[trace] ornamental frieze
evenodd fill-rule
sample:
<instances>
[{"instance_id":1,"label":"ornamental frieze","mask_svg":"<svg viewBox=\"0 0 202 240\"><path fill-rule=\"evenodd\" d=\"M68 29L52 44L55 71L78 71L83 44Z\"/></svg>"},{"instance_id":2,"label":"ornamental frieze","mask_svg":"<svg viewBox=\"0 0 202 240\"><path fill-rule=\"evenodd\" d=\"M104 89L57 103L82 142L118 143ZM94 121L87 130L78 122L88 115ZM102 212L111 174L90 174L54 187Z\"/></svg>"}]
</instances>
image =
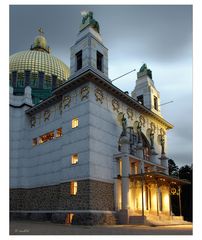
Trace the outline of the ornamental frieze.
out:
<instances>
[{"instance_id":1,"label":"ornamental frieze","mask_svg":"<svg viewBox=\"0 0 202 240\"><path fill-rule=\"evenodd\" d=\"M104 97L104 96L103 92L100 88L96 88L95 91L96 101L99 101L102 105Z\"/></svg>"},{"instance_id":2,"label":"ornamental frieze","mask_svg":"<svg viewBox=\"0 0 202 240\"><path fill-rule=\"evenodd\" d=\"M64 110L68 105L69 108L71 101L71 96L65 96L63 99L63 106Z\"/></svg>"},{"instance_id":3,"label":"ornamental frieze","mask_svg":"<svg viewBox=\"0 0 202 240\"><path fill-rule=\"evenodd\" d=\"M113 109L115 112L116 110L118 114L119 113L120 105L118 101L119 100L113 99L112 102Z\"/></svg>"},{"instance_id":4,"label":"ornamental frieze","mask_svg":"<svg viewBox=\"0 0 202 240\"><path fill-rule=\"evenodd\" d=\"M127 108L127 113L128 119L134 120L133 119L133 112L131 108Z\"/></svg>"},{"instance_id":5,"label":"ornamental frieze","mask_svg":"<svg viewBox=\"0 0 202 240\"><path fill-rule=\"evenodd\" d=\"M144 116L140 115L139 118L139 120L141 124L141 126L145 127L145 121L146 123Z\"/></svg>"},{"instance_id":6,"label":"ornamental frieze","mask_svg":"<svg viewBox=\"0 0 202 240\"><path fill-rule=\"evenodd\" d=\"M51 114L50 110L46 110L45 112L44 110L44 121L47 122L45 121L49 120Z\"/></svg>"},{"instance_id":7,"label":"ornamental frieze","mask_svg":"<svg viewBox=\"0 0 202 240\"><path fill-rule=\"evenodd\" d=\"M30 120L31 125L31 129L33 127L35 127L36 123L36 116L32 116Z\"/></svg>"},{"instance_id":8,"label":"ornamental frieze","mask_svg":"<svg viewBox=\"0 0 202 240\"><path fill-rule=\"evenodd\" d=\"M81 100L88 99L89 91L89 87L87 86L85 87L83 87L80 91Z\"/></svg>"}]
</instances>

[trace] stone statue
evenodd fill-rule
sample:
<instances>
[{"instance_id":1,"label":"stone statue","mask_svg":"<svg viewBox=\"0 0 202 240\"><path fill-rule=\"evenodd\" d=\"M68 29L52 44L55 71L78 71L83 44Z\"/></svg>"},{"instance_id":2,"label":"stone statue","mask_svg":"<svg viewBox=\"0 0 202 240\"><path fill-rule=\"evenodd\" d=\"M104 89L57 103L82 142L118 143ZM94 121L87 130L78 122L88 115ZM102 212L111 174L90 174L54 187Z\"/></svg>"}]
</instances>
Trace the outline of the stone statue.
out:
<instances>
[{"instance_id":1,"label":"stone statue","mask_svg":"<svg viewBox=\"0 0 202 240\"><path fill-rule=\"evenodd\" d=\"M83 16L82 23L83 25L87 23L95 30L99 33L100 33L99 28L99 23L94 19L93 18L93 12L89 11L87 12L83 12L82 15Z\"/></svg>"},{"instance_id":2,"label":"stone statue","mask_svg":"<svg viewBox=\"0 0 202 240\"><path fill-rule=\"evenodd\" d=\"M163 134L161 137L161 144L162 150L161 154L164 155L165 153L165 138Z\"/></svg>"},{"instance_id":3,"label":"stone statue","mask_svg":"<svg viewBox=\"0 0 202 240\"><path fill-rule=\"evenodd\" d=\"M141 129L142 125L141 127L141 122L138 122L137 129L138 139L138 143L139 143L143 142L141 141L142 137L141 136L141 131L142 133Z\"/></svg>"},{"instance_id":4,"label":"stone statue","mask_svg":"<svg viewBox=\"0 0 202 240\"><path fill-rule=\"evenodd\" d=\"M123 129L122 134L123 136L127 136L126 135L127 121L123 113L122 122L122 129Z\"/></svg>"},{"instance_id":5,"label":"stone statue","mask_svg":"<svg viewBox=\"0 0 202 240\"><path fill-rule=\"evenodd\" d=\"M152 129L151 128L150 135L151 149L154 149L154 130Z\"/></svg>"},{"instance_id":6,"label":"stone statue","mask_svg":"<svg viewBox=\"0 0 202 240\"><path fill-rule=\"evenodd\" d=\"M140 72L145 72L143 71L147 70L147 65L144 63L141 67L139 71Z\"/></svg>"}]
</instances>

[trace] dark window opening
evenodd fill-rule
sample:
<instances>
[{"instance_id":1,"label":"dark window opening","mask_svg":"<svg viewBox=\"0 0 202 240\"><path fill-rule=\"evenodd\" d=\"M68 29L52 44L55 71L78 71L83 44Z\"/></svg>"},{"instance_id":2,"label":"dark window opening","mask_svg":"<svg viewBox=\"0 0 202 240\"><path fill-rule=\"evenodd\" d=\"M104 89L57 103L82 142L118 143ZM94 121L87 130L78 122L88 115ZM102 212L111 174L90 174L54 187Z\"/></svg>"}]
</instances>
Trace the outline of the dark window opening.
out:
<instances>
[{"instance_id":1,"label":"dark window opening","mask_svg":"<svg viewBox=\"0 0 202 240\"><path fill-rule=\"evenodd\" d=\"M154 96L154 109L158 111L158 100L156 96Z\"/></svg>"},{"instance_id":2,"label":"dark window opening","mask_svg":"<svg viewBox=\"0 0 202 240\"><path fill-rule=\"evenodd\" d=\"M141 95L137 97L137 101L141 104L144 105L144 100L143 95Z\"/></svg>"},{"instance_id":3,"label":"dark window opening","mask_svg":"<svg viewBox=\"0 0 202 240\"><path fill-rule=\"evenodd\" d=\"M56 88L57 86L57 76L53 75L52 76L52 90Z\"/></svg>"},{"instance_id":4,"label":"dark window opening","mask_svg":"<svg viewBox=\"0 0 202 240\"><path fill-rule=\"evenodd\" d=\"M97 50L97 69L101 71L103 71L103 55L99 52Z\"/></svg>"},{"instance_id":5,"label":"dark window opening","mask_svg":"<svg viewBox=\"0 0 202 240\"><path fill-rule=\"evenodd\" d=\"M30 84L30 73L32 73L28 70L25 70L25 86L29 86Z\"/></svg>"},{"instance_id":6,"label":"dark window opening","mask_svg":"<svg viewBox=\"0 0 202 240\"><path fill-rule=\"evenodd\" d=\"M76 67L77 71L82 68L82 50L80 51L76 54L76 58L77 68Z\"/></svg>"}]
</instances>

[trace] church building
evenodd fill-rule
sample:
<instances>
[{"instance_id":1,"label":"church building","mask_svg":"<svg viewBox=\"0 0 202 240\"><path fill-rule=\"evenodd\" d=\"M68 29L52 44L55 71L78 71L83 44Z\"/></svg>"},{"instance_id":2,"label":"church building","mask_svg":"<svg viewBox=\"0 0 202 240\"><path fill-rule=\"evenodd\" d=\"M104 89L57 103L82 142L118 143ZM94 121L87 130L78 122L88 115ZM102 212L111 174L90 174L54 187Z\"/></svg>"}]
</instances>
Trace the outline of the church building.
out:
<instances>
[{"instance_id":1,"label":"church building","mask_svg":"<svg viewBox=\"0 0 202 240\"><path fill-rule=\"evenodd\" d=\"M15 218L36 219L75 224L113 224L117 223L126 224L146 223L153 220L163 221L168 220L182 219L182 216L173 216L170 194L178 194L180 203L180 187L185 181L169 176L168 171L167 140L167 131L174 127L162 117L160 106L160 94L155 85L152 75L152 71L144 63L137 73L137 79L131 87L132 91L131 96L114 85L108 74L108 51L101 37L99 24L93 17L93 12L86 12L83 17L75 44L71 47L70 68L60 60L53 55L41 28L29 51L18 52L10 57L10 209L11 217Z\"/></svg>"}]
</instances>

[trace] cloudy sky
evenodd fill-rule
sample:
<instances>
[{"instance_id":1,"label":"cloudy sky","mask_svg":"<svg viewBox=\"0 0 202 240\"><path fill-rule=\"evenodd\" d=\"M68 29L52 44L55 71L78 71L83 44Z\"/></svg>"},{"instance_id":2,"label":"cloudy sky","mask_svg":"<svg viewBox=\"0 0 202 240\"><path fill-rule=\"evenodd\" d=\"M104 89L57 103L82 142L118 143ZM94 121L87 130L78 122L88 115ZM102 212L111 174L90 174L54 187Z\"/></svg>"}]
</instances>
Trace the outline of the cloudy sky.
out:
<instances>
[{"instance_id":1,"label":"cloudy sky","mask_svg":"<svg viewBox=\"0 0 202 240\"><path fill-rule=\"evenodd\" d=\"M178 166L192 163L192 6L188 5L165 5L161 6L155 5L134 5L120 6L112 5L105 6L71 5L35 6L10 5L10 54L29 49L37 33L37 28L42 27L53 54L69 65L70 61L70 48L75 42L76 38L82 18L80 14L81 10L90 10L94 12L94 18L99 22L101 34L105 45L109 50L109 77L113 79L133 69L139 69L143 63L147 63L148 67L152 70L154 83L161 95L161 103L172 101L175 102L162 106L162 113L166 120L174 125L174 129L169 131L168 136L168 157L173 159ZM131 92L134 89L136 77L136 72L129 75L114 82L115 85L125 91Z\"/></svg>"}]
</instances>

